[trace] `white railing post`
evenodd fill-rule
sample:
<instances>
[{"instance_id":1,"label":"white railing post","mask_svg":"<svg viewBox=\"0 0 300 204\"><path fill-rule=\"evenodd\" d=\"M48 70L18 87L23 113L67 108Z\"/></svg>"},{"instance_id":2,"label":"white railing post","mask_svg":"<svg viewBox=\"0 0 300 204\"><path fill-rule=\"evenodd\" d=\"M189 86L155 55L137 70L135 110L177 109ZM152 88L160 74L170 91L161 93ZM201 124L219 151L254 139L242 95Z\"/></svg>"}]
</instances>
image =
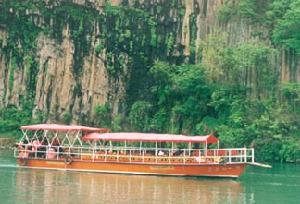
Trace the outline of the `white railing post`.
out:
<instances>
[{"instance_id":1,"label":"white railing post","mask_svg":"<svg viewBox=\"0 0 300 204\"><path fill-rule=\"evenodd\" d=\"M199 148L199 156L198 154L199 160L199 164L200 164L202 159L201 154L201 150Z\"/></svg>"},{"instance_id":2,"label":"white railing post","mask_svg":"<svg viewBox=\"0 0 300 204\"><path fill-rule=\"evenodd\" d=\"M68 155L70 158L71 154L71 147L69 145L69 150ZM48 150L48 147L47 148Z\"/></svg>"},{"instance_id":3,"label":"white railing post","mask_svg":"<svg viewBox=\"0 0 300 204\"><path fill-rule=\"evenodd\" d=\"M169 159L169 165L171 162L171 150L169 148L168 161Z\"/></svg>"},{"instance_id":4,"label":"white railing post","mask_svg":"<svg viewBox=\"0 0 300 204\"><path fill-rule=\"evenodd\" d=\"M243 162L244 157L243 150L241 148L239 151L239 158L240 162Z\"/></svg>"},{"instance_id":5,"label":"white railing post","mask_svg":"<svg viewBox=\"0 0 300 204\"><path fill-rule=\"evenodd\" d=\"M246 164L247 160L247 150L248 149L244 148L244 161Z\"/></svg>"},{"instance_id":6,"label":"white railing post","mask_svg":"<svg viewBox=\"0 0 300 204\"><path fill-rule=\"evenodd\" d=\"M256 162L255 161L254 154L254 148L252 148L252 163Z\"/></svg>"},{"instance_id":7,"label":"white railing post","mask_svg":"<svg viewBox=\"0 0 300 204\"><path fill-rule=\"evenodd\" d=\"M157 150L158 146L157 142L156 140L155 152L155 156L157 156L158 152L158 148ZM156 158L156 160L157 160L157 159Z\"/></svg>"},{"instance_id":8,"label":"white railing post","mask_svg":"<svg viewBox=\"0 0 300 204\"><path fill-rule=\"evenodd\" d=\"M59 157L59 146L57 146L57 157L56 157L58 161ZM37 150L35 153L35 158L37 158Z\"/></svg>"},{"instance_id":9,"label":"white railing post","mask_svg":"<svg viewBox=\"0 0 300 204\"><path fill-rule=\"evenodd\" d=\"M119 148L117 151L117 160L119 163Z\"/></svg>"},{"instance_id":10,"label":"white railing post","mask_svg":"<svg viewBox=\"0 0 300 204\"><path fill-rule=\"evenodd\" d=\"M93 147L92 158L93 163L94 162L95 154L95 149Z\"/></svg>"},{"instance_id":11,"label":"white railing post","mask_svg":"<svg viewBox=\"0 0 300 204\"><path fill-rule=\"evenodd\" d=\"M185 165L185 159L186 149L184 149L183 162Z\"/></svg>"},{"instance_id":12,"label":"white railing post","mask_svg":"<svg viewBox=\"0 0 300 204\"><path fill-rule=\"evenodd\" d=\"M140 140L140 154L141 156L142 146L142 142Z\"/></svg>"},{"instance_id":13,"label":"white railing post","mask_svg":"<svg viewBox=\"0 0 300 204\"><path fill-rule=\"evenodd\" d=\"M144 164L144 157L145 151L143 150L142 160Z\"/></svg>"},{"instance_id":14,"label":"white railing post","mask_svg":"<svg viewBox=\"0 0 300 204\"><path fill-rule=\"evenodd\" d=\"M229 151L229 163L233 162L232 161L231 154L231 149L227 150Z\"/></svg>"}]
</instances>

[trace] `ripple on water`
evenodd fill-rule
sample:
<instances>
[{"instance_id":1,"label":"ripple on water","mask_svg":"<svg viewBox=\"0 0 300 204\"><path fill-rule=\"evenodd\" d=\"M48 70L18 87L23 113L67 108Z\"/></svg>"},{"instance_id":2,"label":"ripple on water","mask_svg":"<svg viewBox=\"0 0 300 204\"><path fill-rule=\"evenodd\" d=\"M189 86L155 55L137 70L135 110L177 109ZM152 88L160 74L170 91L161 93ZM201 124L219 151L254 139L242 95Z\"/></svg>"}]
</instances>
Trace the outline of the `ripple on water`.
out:
<instances>
[{"instance_id":1,"label":"ripple on water","mask_svg":"<svg viewBox=\"0 0 300 204\"><path fill-rule=\"evenodd\" d=\"M170 203L174 204L179 203L273 203L298 203L299 198L300 180L300 168L288 165L284 168L277 168L277 165L272 169L249 168L246 173L238 180L226 179L186 178L180 177L162 177L154 176L122 175L90 173L59 171L51 171L32 169L17 168L16 162L12 157L12 153L2 154L0 151L0 198L8 203L113 203Z\"/></svg>"}]
</instances>

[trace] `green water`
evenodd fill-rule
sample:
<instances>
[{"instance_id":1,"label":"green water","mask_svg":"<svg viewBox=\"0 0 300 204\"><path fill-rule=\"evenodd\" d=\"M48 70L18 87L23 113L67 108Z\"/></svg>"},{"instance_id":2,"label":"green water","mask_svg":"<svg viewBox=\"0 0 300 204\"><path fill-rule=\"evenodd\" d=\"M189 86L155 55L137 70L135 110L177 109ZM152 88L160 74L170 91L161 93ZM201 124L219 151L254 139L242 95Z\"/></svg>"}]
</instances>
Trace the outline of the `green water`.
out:
<instances>
[{"instance_id":1,"label":"green water","mask_svg":"<svg viewBox=\"0 0 300 204\"><path fill-rule=\"evenodd\" d=\"M38 170L18 168L12 155L12 151L0 151L0 203L98 203L201 203L300 203L300 165L284 164L285 165L275 164L272 169L266 169L254 167L248 167L246 173L238 179L215 179L171 177L124 175L89 173L58 171Z\"/></svg>"}]
</instances>

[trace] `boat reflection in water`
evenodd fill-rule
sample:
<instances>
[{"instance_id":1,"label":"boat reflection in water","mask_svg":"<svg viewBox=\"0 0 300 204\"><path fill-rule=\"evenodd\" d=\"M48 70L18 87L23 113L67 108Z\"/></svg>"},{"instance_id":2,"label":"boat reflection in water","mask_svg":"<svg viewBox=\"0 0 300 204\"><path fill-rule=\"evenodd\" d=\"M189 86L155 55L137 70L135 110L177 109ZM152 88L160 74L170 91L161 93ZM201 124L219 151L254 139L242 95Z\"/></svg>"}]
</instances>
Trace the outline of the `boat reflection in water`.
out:
<instances>
[{"instance_id":1,"label":"boat reflection in water","mask_svg":"<svg viewBox=\"0 0 300 204\"><path fill-rule=\"evenodd\" d=\"M194 178L174 177L150 176L107 174L87 173L56 171L46 171L30 169L19 169L16 173L16 203L110 203L202 203L246 203L244 196L242 185L237 181L233 180L219 180L201 178L201 179Z\"/></svg>"}]
</instances>

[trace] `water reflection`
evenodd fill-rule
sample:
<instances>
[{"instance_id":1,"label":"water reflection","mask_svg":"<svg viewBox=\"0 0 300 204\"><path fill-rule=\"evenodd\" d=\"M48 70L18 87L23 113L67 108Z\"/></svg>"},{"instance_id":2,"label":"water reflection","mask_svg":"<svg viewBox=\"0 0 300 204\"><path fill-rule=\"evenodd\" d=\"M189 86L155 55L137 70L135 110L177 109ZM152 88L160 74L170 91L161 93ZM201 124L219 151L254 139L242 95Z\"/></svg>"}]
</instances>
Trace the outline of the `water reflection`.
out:
<instances>
[{"instance_id":1,"label":"water reflection","mask_svg":"<svg viewBox=\"0 0 300 204\"><path fill-rule=\"evenodd\" d=\"M91 174L71 172L35 170L17 168L15 159L12 157L13 153L9 151L0 151L0 203L10 204L19 203L81 203L85 204L94 203L170 203L218 203L257 203L270 204L281 203L298 204L300 199L300 165L274 164L272 169L257 168L249 166L243 176L237 180L231 180L186 178L168 177L144 176L113 175L107 174Z\"/></svg>"},{"instance_id":2,"label":"water reflection","mask_svg":"<svg viewBox=\"0 0 300 204\"><path fill-rule=\"evenodd\" d=\"M242 185L238 181L232 180L185 178L169 177L145 176L109 174L102 174L55 171L32 170L18 169L16 175L16 203L86 203L84 204L93 203L245 203L244 190Z\"/></svg>"}]
</instances>

